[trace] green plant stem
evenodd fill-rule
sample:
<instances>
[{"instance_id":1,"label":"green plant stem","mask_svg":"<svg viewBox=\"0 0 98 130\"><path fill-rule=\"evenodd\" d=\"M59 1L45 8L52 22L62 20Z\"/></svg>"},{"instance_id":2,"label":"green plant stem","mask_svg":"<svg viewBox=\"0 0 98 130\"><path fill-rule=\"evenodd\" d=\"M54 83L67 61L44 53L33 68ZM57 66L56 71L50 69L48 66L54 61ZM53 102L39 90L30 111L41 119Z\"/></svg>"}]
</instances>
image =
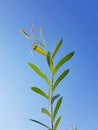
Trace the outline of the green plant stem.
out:
<instances>
[{"instance_id":1,"label":"green plant stem","mask_svg":"<svg viewBox=\"0 0 98 130\"><path fill-rule=\"evenodd\" d=\"M53 126L54 128L53 123L53 110L52 99L53 95L52 90L54 79L53 74L52 77L51 88L50 97L51 95L50 100L50 106L51 118L51 124L52 130L54 129Z\"/></svg>"}]
</instances>

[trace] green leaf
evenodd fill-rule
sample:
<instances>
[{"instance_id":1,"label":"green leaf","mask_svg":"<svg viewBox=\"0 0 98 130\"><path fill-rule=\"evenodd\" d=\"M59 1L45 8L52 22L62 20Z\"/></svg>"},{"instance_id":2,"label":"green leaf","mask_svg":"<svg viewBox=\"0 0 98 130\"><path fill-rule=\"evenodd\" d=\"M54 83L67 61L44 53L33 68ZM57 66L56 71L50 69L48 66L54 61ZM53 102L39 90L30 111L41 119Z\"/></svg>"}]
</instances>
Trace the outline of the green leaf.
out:
<instances>
[{"instance_id":1,"label":"green leaf","mask_svg":"<svg viewBox=\"0 0 98 130\"><path fill-rule=\"evenodd\" d=\"M62 99L62 97L60 98L59 99L54 110L53 117L53 123L55 119L59 109L62 102L63 97Z\"/></svg>"},{"instance_id":2,"label":"green leaf","mask_svg":"<svg viewBox=\"0 0 98 130\"><path fill-rule=\"evenodd\" d=\"M52 57L52 61L53 61L55 56L59 49L62 44L62 41L64 40L61 39L56 46L53 53Z\"/></svg>"},{"instance_id":3,"label":"green leaf","mask_svg":"<svg viewBox=\"0 0 98 130\"><path fill-rule=\"evenodd\" d=\"M53 96L51 101L52 105L56 99L61 95L59 94L54 96Z\"/></svg>"},{"instance_id":4,"label":"green leaf","mask_svg":"<svg viewBox=\"0 0 98 130\"><path fill-rule=\"evenodd\" d=\"M47 53L41 48L33 44L31 48L40 54L44 56L47 56Z\"/></svg>"},{"instance_id":5,"label":"green leaf","mask_svg":"<svg viewBox=\"0 0 98 130\"><path fill-rule=\"evenodd\" d=\"M49 129L50 129L49 126L45 125L45 124L33 119L30 119L30 121L32 121L41 125Z\"/></svg>"},{"instance_id":6,"label":"green leaf","mask_svg":"<svg viewBox=\"0 0 98 130\"><path fill-rule=\"evenodd\" d=\"M49 111L47 109L43 108L42 109L42 113L43 113L49 116L50 118L51 116L51 115Z\"/></svg>"},{"instance_id":7,"label":"green leaf","mask_svg":"<svg viewBox=\"0 0 98 130\"><path fill-rule=\"evenodd\" d=\"M48 99L49 98L45 92L44 92L40 89L36 87L31 87L31 89L35 92Z\"/></svg>"},{"instance_id":8,"label":"green leaf","mask_svg":"<svg viewBox=\"0 0 98 130\"><path fill-rule=\"evenodd\" d=\"M44 78L48 85L50 86L51 82L45 74L44 73Z\"/></svg>"},{"instance_id":9,"label":"green leaf","mask_svg":"<svg viewBox=\"0 0 98 130\"><path fill-rule=\"evenodd\" d=\"M58 78L54 84L53 89L52 87L52 92L54 92L57 86L66 75L68 74L69 70L70 69L68 69L64 71Z\"/></svg>"},{"instance_id":10,"label":"green leaf","mask_svg":"<svg viewBox=\"0 0 98 130\"><path fill-rule=\"evenodd\" d=\"M47 62L51 73L52 72L53 74L53 64L51 59L51 55L50 52L48 52L47 57Z\"/></svg>"},{"instance_id":11,"label":"green leaf","mask_svg":"<svg viewBox=\"0 0 98 130\"><path fill-rule=\"evenodd\" d=\"M39 68L35 65L31 63L28 63L29 65L37 74L43 78L44 78L44 75Z\"/></svg>"},{"instance_id":12,"label":"green leaf","mask_svg":"<svg viewBox=\"0 0 98 130\"><path fill-rule=\"evenodd\" d=\"M37 66L31 63L28 63L31 68L40 76L46 81L49 86L50 86L50 82L51 83L47 76L43 73L41 71Z\"/></svg>"},{"instance_id":13,"label":"green leaf","mask_svg":"<svg viewBox=\"0 0 98 130\"><path fill-rule=\"evenodd\" d=\"M74 54L74 52L72 52L70 53L60 60L56 66L54 72L55 75L57 71L65 62L67 62Z\"/></svg>"},{"instance_id":14,"label":"green leaf","mask_svg":"<svg viewBox=\"0 0 98 130\"><path fill-rule=\"evenodd\" d=\"M21 34L25 36L27 38L31 39L31 36L26 33L23 29L20 29Z\"/></svg>"},{"instance_id":15,"label":"green leaf","mask_svg":"<svg viewBox=\"0 0 98 130\"><path fill-rule=\"evenodd\" d=\"M49 51L47 54L47 62L50 69L50 65L51 55Z\"/></svg>"},{"instance_id":16,"label":"green leaf","mask_svg":"<svg viewBox=\"0 0 98 130\"><path fill-rule=\"evenodd\" d=\"M57 118L56 122L54 126L54 130L57 130L57 128L59 124L62 117L61 115L59 118L58 116L58 120Z\"/></svg>"}]
</instances>

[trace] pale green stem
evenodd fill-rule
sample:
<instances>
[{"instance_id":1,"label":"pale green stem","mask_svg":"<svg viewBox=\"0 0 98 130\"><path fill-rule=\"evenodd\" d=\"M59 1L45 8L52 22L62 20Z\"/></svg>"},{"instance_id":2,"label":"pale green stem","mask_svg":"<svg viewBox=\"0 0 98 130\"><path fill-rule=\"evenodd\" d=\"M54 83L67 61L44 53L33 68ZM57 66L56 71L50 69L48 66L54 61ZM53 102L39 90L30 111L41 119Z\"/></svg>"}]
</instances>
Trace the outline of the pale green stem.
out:
<instances>
[{"instance_id":1,"label":"pale green stem","mask_svg":"<svg viewBox=\"0 0 98 130\"><path fill-rule=\"evenodd\" d=\"M52 130L53 130L53 112L52 99L53 95L52 90L54 79L52 75L51 89L50 96L51 96L50 99L51 99L50 102L50 106L51 118L51 124Z\"/></svg>"}]
</instances>

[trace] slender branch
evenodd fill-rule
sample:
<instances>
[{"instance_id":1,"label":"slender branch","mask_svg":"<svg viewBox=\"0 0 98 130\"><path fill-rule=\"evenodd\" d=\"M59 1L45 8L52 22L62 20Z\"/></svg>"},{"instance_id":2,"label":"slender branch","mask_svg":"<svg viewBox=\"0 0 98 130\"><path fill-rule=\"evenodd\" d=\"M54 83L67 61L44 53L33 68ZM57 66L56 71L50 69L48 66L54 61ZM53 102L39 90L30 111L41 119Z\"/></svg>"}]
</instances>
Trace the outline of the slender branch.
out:
<instances>
[{"instance_id":1,"label":"slender branch","mask_svg":"<svg viewBox=\"0 0 98 130\"><path fill-rule=\"evenodd\" d=\"M52 76L51 89L51 97L50 104L51 108L50 106L51 112L51 124L52 130L53 130L53 112L52 99L53 96L52 89L54 81L54 78L52 74Z\"/></svg>"}]
</instances>

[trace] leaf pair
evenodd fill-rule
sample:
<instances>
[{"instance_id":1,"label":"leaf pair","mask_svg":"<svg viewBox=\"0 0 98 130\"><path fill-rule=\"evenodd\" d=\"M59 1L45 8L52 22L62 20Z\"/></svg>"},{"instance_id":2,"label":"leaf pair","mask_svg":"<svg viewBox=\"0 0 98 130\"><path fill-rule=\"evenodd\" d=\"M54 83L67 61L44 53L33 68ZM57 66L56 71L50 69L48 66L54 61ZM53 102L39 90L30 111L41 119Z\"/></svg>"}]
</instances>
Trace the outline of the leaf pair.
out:
<instances>
[{"instance_id":1,"label":"leaf pair","mask_svg":"<svg viewBox=\"0 0 98 130\"><path fill-rule=\"evenodd\" d=\"M53 130L50 128L48 128L50 127L45 124L36 120L32 119L30 119L30 120L43 126L47 128L49 129L47 130ZM62 117L61 116L59 117L58 118L54 126L54 130L57 130L57 128Z\"/></svg>"},{"instance_id":2,"label":"leaf pair","mask_svg":"<svg viewBox=\"0 0 98 130\"><path fill-rule=\"evenodd\" d=\"M55 75L58 69L65 63L69 60L71 59L71 58L74 54L74 52L72 52L70 53L65 56L59 61L54 69L54 73L53 74ZM56 55L62 44L63 40L64 39L61 39L56 46L51 57L51 63L53 63L55 55ZM48 62L50 57L50 52L47 59L48 59Z\"/></svg>"},{"instance_id":3,"label":"leaf pair","mask_svg":"<svg viewBox=\"0 0 98 130\"><path fill-rule=\"evenodd\" d=\"M53 76L54 74L54 68L53 64L54 58L60 47L62 43L62 39L61 39L55 48L53 53L51 57L51 55L49 51L47 54L47 62L50 69L50 71L52 74Z\"/></svg>"},{"instance_id":4,"label":"leaf pair","mask_svg":"<svg viewBox=\"0 0 98 130\"><path fill-rule=\"evenodd\" d=\"M58 100L54 110L53 117L53 123L55 119L59 109L62 102L62 98L62 97L58 99L60 100ZM47 99L49 98L42 90L36 87L32 87L31 89L35 92L39 94ZM43 113L49 116L50 118L52 116L49 111L45 108L42 108L42 113ZM61 119L61 115L56 121L55 125L54 126L54 130L56 130L57 127ZM53 103L53 102L61 95L57 94L59 95L55 95L52 99L52 105ZM40 124L42 124L41 122ZM36 122L36 121L35 120L35 122ZM38 123L38 122L37 121L37 123Z\"/></svg>"},{"instance_id":5,"label":"leaf pair","mask_svg":"<svg viewBox=\"0 0 98 130\"><path fill-rule=\"evenodd\" d=\"M42 90L36 87L31 87L32 91L33 91L40 95L49 100L49 96ZM51 116L51 115L49 111L45 108L42 108L42 113L43 113L49 116L50 118Z\"/></svg>"}]
</instances>

